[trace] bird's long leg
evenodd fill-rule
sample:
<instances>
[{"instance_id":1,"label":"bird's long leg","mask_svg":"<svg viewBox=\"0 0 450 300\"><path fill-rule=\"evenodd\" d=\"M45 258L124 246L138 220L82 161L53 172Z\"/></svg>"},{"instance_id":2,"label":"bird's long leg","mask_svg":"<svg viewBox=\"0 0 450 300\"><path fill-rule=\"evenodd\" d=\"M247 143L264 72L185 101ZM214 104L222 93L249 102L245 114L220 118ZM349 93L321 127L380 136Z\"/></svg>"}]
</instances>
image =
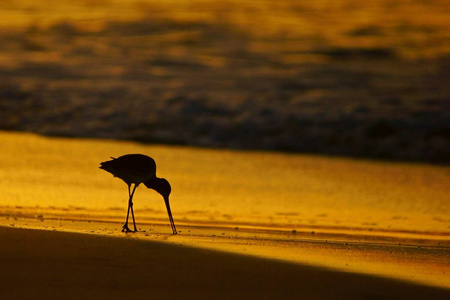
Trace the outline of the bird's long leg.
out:
<instances>
[{"instance_id":1,"label":"bird's long leg","mask_svg":"<svg viewBox=\"0 0 450 300\"><path fill-rule=\"evenodd\" d=\"M171 225L172 231L173 229L173 234L177 234L177 232L172 215L170 207L169 200L168 198L164 198L167 210L169 216L169 220Z\"/></svg>"},{"instance_id":2,"label":"bird's long leg","mask_svg":"<svg viewBox=\"0 0 450 300\"><path fill-rule=\"evenodd\" d=\"M133 208L133 204L132 199L135 191L138 185L139 184L135 184L132 194L130 197L130 201L129 205L131 209L132 216L134 228L134 231L137 232L136 224L134 214Z\"/></svg>"},{"instance_id":3,"label":"bird's long leg","mask_svg":"<svg viewBox=\"0 0 450 300\"><path fill-rule=\"evenodd\" d=\"M134 187L133 192L132 194L130 190L131 184L128 184L129 199L128 203L128 207L126 221L123 227L122 232L131 232L131 231L128 226L128 221L130 209L130 203L132 203L132 199L136 186Z\"/></svg>"}]
</instances>

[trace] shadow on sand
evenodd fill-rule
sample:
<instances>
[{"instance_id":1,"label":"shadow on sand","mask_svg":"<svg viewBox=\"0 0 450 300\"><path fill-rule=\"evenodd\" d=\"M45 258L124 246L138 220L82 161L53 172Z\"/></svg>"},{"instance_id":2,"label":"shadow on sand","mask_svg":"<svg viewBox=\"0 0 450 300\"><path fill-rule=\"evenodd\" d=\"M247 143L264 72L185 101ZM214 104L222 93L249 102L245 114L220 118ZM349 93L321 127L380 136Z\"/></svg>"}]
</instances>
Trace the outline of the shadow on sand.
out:
<instances>
[{"instance_id":1,"label":"shadow on sand","mask_svg":"<svg viewBox=\"0 0 450 300\"><path fill-rule=\"evenodd\" d=\"M8 228L0 227L0 238L2 242L0 248L1 278L3 286L0 295L3 299L35 298L50 299L72 298L93 299L105 298L112 299L150 299L182 298L209 299L360 299L449 299L450 290L428 287L400 281L358 274L353 274L259 258L172 245L162 243L119 238L110 238L78 234Z\"/></svg>"}]
</instances>

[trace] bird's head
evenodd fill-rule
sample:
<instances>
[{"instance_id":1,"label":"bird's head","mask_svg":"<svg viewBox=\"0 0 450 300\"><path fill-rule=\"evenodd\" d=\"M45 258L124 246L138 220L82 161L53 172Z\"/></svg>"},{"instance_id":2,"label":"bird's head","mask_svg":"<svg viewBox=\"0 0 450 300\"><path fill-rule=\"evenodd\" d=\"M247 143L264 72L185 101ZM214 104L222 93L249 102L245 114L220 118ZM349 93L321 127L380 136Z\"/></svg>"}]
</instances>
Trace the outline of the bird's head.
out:
<instances>
[{"instance_id":1,"label":"bird's head","mask_svg":"<svg viewBox=\"0 0 450 300\"><path fill-rule=\"evenodd\" d=\"M167 201L168 201L170 193L171 193L171 186L169 182L166 179L162 178L153 178L155 179L145 182L144 183L147 188L155 189L153 190L157 191L160 195L161 194L163 198Z\"/></svg>"}]
</instances>

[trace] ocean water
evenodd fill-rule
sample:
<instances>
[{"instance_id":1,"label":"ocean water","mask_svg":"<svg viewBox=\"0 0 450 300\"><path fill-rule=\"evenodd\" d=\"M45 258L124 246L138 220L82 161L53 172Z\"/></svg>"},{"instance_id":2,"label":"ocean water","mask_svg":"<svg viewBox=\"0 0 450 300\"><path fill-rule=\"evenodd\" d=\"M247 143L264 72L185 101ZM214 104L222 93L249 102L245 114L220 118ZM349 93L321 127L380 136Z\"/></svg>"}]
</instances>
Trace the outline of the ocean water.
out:
<instances>
[{"instance_id":1,"label":"ocean water","mask_svg":"<svg viewBox=\"0 0 450 300\"><path fill-rule=\"evenodd\" d=\"M240 1L224 0L208 2L195 0L171 1L112 1L99 5L65 0L50 5L48 1L22 0L2 3L0 14L0 129L32 132L53 136L112 138L144 142L235 149L273 150L290 152L448 163L450 155L449 124L450 34L448 1L367 1L361 3L350 0L337 2L328 0L311 3L303 1Z\"/></svg>"}]
</instances>

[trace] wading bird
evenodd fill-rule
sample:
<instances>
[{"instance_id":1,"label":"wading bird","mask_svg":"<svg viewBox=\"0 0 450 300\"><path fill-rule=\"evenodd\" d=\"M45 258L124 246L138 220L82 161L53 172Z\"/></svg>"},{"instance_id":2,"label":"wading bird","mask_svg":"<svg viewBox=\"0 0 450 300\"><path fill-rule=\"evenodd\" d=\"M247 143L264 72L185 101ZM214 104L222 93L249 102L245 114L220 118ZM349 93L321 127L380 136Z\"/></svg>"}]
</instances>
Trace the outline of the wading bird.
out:
<instances>
[{"instance_id":1,"label":"wading bird","mask_svg":"<svg viewBox=\"0 0 450 300\"><path fill-rule=\"evenodd\" d=\"M177 234L169 203L169 196L171 192L171 187L169 183L166 179L156 177L156 165L154 160L150 157L140 154L130 154L111 159L113 160L102 162L100 164L100 168L123 180L128 186L128 190L129 196L127 216L126 221L121 232L132 232L128 226L128 221L130 210L132 215L135 233L137 231L134 214L132 200L136 189L142 182L148 188L153 189L160 194L161 194L164 199L169 217L170 223L174 234ZM131 190L131 185L134 184L132 191Z\"/></svg>"}]
</instances>

